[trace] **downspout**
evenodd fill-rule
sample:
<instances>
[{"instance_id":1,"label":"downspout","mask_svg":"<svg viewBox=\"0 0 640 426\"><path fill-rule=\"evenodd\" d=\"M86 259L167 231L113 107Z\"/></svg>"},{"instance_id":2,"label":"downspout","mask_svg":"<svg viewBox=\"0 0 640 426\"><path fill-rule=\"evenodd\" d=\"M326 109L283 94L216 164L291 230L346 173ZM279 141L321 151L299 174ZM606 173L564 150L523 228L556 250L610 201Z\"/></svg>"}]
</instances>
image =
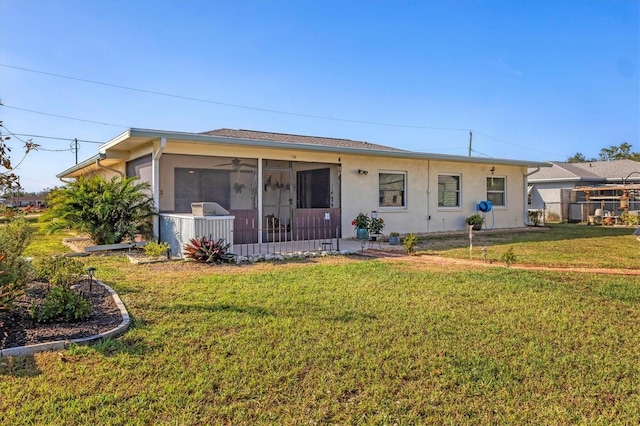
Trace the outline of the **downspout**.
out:
<instances>
[{"instance_id":1,"label":"downspout","mask_svg":"<svg viewBox=\"0 0 640 426\"><path fill-rule=\"evenodd\" d=\"M125 178L124 173L116 169L105 166L100 163L100 162L106 158L106 154L100 154L100 159L99 157L96 161L96 166L102 169L104 169L113 172L117 174L122 178Z\"/></svg>"},{"instance_id":2,"label":"downspout","mask_svg":"<svg viewBox=\"0 0 640 426\"><path fill-rule=\"evenodd\" d=\"M427 218L426 216L427 222L427 233L431 232L430 231L430 223L431 219L430 210L430 196L431 192L430 183L430 160L427 160L427 196L426 200L427 206L426 204L427 210Z\"/></svg>"},{"instance_id":3,"label":"downspout","mask_svg":"<svg viewBox=\"0 0 640 426\"><path fill-rule=\"evenodd\" d=\"M523 212L524 218L523 223L527 226L531 226L534 224L529 221L528 208L528 177L533 174L536 173L541 169L539 165L536 169L528 173L525 173L523 177L523 193L524 197L523 204Z\"/></svg>"},{"instance_id":4,"label":"downspout","mask_svg":"<svg viewBox=\"0 0 640 426\"><path fill-rule=\"evenodd\" d=\"M160 187L159 160L163 153L166 147L166 138L160 138L160 143L157 150L152 153L152 196L154 204L159 213L160 209L159 200L160 202ZM160 214L154 216L153 223L153 230L154 238L159 241L160 231L160 226L159 215Z\"/></svg>"}]
</instances>

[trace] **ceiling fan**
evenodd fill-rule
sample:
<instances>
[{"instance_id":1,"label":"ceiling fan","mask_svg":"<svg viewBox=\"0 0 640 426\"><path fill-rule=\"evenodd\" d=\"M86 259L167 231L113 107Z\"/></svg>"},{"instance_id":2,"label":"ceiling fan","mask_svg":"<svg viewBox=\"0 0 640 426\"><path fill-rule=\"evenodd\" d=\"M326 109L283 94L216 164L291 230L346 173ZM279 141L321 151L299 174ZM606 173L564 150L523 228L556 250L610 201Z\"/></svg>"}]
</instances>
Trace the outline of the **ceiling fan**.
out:
<instances>
[{"instance_id":1,"label":"ceiling fan","mask_svg":"<svg viewBox=\"0 0 640 426\"><path fill-rule=\"evenodd\" d=\"M258 168L257 167L257 166L252 164L244 163L242 163L240 159L236 157L231 160L230 163L219 164L214 167L219 167L232 166L233 171L234 170L238 170L242 167Z\"/></svg>"}]
</instances>

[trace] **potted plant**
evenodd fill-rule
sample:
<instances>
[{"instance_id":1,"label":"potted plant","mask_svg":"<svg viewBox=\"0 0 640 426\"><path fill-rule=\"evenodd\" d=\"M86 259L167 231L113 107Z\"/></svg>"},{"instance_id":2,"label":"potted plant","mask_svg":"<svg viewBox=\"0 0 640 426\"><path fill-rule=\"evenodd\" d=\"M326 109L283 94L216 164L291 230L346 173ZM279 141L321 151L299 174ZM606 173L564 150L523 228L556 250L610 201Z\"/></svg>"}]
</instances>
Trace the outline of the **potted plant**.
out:
<instances>
[{"instance_id":1,"label":"potted plant","mask_svg":"<svg viewBox=\"0 0 640 426\"><path fill-rule=\"evenodd\" d=\"M389 244L392 245L400 245L400 234L397 232L391 232L389 238Z\"/></svg>"},{"instance_id":2,"label":"potted plant","mask_svg":"<svg viewBox=\"0 0 640 426\"><path fill-rule=\"evenodd\" d=\"M482 229L482 225L484 221L483 217L479 214L477 213L475 214L470 216L466 218L466 224L472 227L473 230L480 230Z\"/></svg>"},{"instance_id":3,"label":"potted plant","mask_svg":"<svg viewBox=\"0 0 640 426\"><path fill-rule=\"evenodd\" d=\"M377 240L380 236L385 225L383 219L381 218L371 218L371 220L369 226L369 230L371 234L373 234L371 237L372 241L377 241Z\"/></svg>"},{"instance_id":4,"label":"potted plant","mask_svg":"<svg viewBox=\"0 0 640 426\"><path fill-rule=\"evenodd\" d=\"M356 238L359 240L369 240L369 229L371 220L367 214L363 213L359 213L353 221L352 219L352 224L356 230Z\"/></svg>"}]
</instances>

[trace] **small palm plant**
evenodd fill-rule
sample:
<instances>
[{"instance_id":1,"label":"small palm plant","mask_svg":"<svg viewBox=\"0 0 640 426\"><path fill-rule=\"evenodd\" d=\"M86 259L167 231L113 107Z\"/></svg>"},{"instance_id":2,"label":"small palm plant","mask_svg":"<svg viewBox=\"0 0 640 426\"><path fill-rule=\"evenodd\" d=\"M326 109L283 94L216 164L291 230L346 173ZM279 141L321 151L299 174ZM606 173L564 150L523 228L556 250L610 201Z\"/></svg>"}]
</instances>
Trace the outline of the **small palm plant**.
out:
<instances>
[{"instance_id":1,"label":"small palm plant","mask_svg":"<svg viewBox=\"0 0 640 426\"><path fill-rule=\"evenodd\" d=\"M88 234L96 244L110 244L119 243L126 239L133 241L137 233L150 238L153 232L152 218L157 214L153 199L149 194L150 185L146 182L138 181L138 177L124 178L114 177L107 181L99 175L88 178L81 178L64 187L55 189L50 193L47 201L50 207L39 219L47 223L46 228L51 232L69 229Z\"/></svg>"}]
</instances>

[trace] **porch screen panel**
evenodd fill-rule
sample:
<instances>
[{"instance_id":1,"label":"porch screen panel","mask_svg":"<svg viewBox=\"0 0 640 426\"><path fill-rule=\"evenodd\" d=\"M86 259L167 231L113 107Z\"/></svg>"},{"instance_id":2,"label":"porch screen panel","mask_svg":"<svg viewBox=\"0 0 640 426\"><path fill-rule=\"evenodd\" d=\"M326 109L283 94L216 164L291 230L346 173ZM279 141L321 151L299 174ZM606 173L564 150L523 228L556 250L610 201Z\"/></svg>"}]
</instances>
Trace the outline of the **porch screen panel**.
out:
<instances>
[{"instance_id":1,"label":"porch screen panel","mask_svg":"<svg viewBox=\"0 0 640 426\"><path fill-rule=\"evenodd\" d=\"M191 212L191 202L211 201L216 202L226 209L230 210L230 172L226 170L199 169L175 168L175 212Z\"/></svg>"}]
</instances>

